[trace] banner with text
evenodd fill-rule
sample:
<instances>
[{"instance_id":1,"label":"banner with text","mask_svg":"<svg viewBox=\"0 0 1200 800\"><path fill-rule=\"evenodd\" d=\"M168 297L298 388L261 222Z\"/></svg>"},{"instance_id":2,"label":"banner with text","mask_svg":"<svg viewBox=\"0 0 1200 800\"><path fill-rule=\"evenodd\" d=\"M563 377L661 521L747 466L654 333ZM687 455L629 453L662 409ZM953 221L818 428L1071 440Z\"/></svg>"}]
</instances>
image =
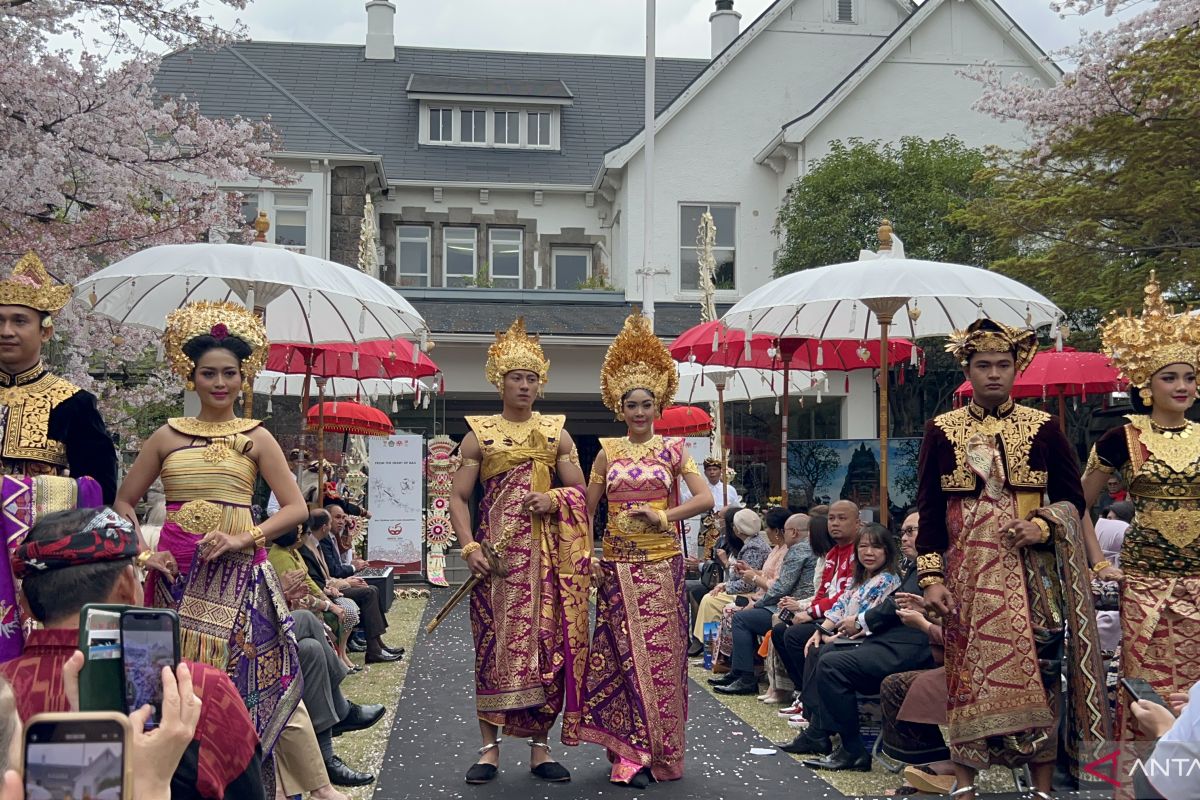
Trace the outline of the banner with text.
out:
<instances>
[{"instance_id":1,"label":"banner with text","mask_svg":"<svg viewBox=\"0 0 1200 800\"><path fill-rule=\"evenodd\" d=\"M368 558L370 562L394 565L398 572L418 573L422 572L423 556L422 551L424 522L423 518L424 498L423 466L424 440L420 435L394 435L387 437L371 437L370 444L369 507L371 514L368 527Z\"/></svg>"}]
</instances>

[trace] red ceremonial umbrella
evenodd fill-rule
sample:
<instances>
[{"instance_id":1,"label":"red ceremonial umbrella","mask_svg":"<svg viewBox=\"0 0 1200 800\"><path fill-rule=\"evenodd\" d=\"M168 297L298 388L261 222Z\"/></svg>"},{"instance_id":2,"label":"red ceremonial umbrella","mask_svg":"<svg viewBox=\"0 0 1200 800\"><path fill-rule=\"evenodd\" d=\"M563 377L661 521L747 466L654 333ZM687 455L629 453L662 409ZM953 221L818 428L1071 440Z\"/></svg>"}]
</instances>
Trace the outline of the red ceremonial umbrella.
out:
<instances>
[{"instance_id":1,"label":"red ceremonial umbrella","mask_svg":"<svg viewBox=\"0 0 1200 800\"><path fill-rule=\"evenodd\" d=\"M395 430L387 414L376 408L352 401L332 401L318 404L308 409L305 415L308 429L315 430L321 429L331 432L355 435L375 436L390 435Z\"/></svg>"},{"instance_id":2,"label":"red ceremonial umbrella","mask_svg":"<svg viewBox=\"0 0 1200 800\"><path fill-rule=\"evenodd\" d=\"M682 406L676 405L665 408L660 417L654 424L654 433L665 436L684 436L705 433L711 431L712 423L710 415L702 409L694 406Z\"/></svg>"},{"instance_id":3,"label":"red ceremonial umbrella","mask_svg":"<svg viewBox=\"0 0 1200 800\"><path fill-rule=\"evenodd\" d=\"M357 343L336 343L316 345L305 343L273 343L269 349L266 369L287 374L307 374L315 377L368 379L375 378L419 378L431 376L440 371L437 364L418 349L414 343L404 339L395 339Z\"/></svg>"},{"instance_id":4,"label":"red ceremonial umbrella","mask_svg":"<svg viewBox=\"0 0 1200 800\"><path fill-rule=\"evenodd\" d=\"M728 327L720 320L695 325L681 334L668 348L675 361L734 367L747 367L783 371L780 454L781 466L781 492L783 504L787 504L787 444L789 405L789 373L791 369L848 371L880 367L882 363L879 340L817 339L809 337L778 337L765 334L753 334L747 342L745 331ZM919 357L919 349L910 341L903 339L888 339L888 364Z\"/></svg>"},{"instance_id":5,"label":"red ceremonial umbrella","mask_svg":"<svg viewBox=\"0 0 1200 800\"><path fill-rule=\"evenodd\" d=\"M1061 351L1055 350L1042 351L1035 355L1030 365L1014 382L1012 393L1013 398L1058 398L1060 425L1065 429L1065 397L1085 397L1089 394L1106 394L1127 389L1128 382L1122 379L1108 357L1101 353L1077 351L1065 346ZM959 398L970 398L974 391L969 381L964 381L955 392Z\"/></svg>"}]
</instances>

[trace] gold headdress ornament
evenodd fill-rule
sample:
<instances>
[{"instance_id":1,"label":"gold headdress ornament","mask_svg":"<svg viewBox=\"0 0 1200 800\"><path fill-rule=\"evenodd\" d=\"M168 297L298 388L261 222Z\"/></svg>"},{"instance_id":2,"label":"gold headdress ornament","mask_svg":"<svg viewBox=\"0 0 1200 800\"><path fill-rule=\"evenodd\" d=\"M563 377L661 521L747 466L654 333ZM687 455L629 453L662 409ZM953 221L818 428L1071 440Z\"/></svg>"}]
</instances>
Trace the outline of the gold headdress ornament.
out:
<instances>
[{"instance_id":1,"label":"gold headdress ornament","mask_svg":"<svg viewBox=\"0 0 1200 800\"><path fill-rule=\"evenodd\" d=\"M639 313L634 313L627 318L622 329L609 347L601 371L602 398L606 405L616 413L620 413L623 396L633 389L646 389L652 393L659 411L671 402L678 387L678 374L676 365L667 349L653 332L646 317Z\"/></svg>"},{"instance_id":2,"label":"gold headdress ornament","mask_svg":"<svg viewBox=\"0 0 1200 800\"><path fill-rule=\"evenodd\" d=\"M1170 364L1181 363L1196 367L1200 366L1200 317L1192 314L1177 314L1163 299L1161 289L1152 269L1146 288L1142 317L1134 317L1130 312L1125 316L1115 316L1102 325L1101 334L1103 346L1120 372L1136 387L1146 387L1155 373Z\"/></svg>"},{"instance_id":3,"label":"gold headdress ornament","mask_svg":"<svg viewBox=\"0 0 1200 800\"><path fill-rule=\"evenodd\" d=\"M266 361L269 345L264 325L255 314L237 303L227 302L200 301L191 303L168 314L165 336L165 351L174 371L185 381L191 380L195 365L182 349L190 341L201 336L211 336L219 341L228 337L236 337L251 347L251 353L240 363L244 382L251 383Z\"/></svg>"},{"instance_id":4,"label":"gold headdress ornament","mask_svg":"<svg viewBox=\"0 0 1200 800\"><path fill-rule=\"evenodd\" d=\"M541 385L547 384L550 362L546 358L536 335L531 336L527 334L523 317L518 317L506 332L496 334L496 341L490 346L485 369L487 380L498 388L502 388L505 374L514 370L526 370L537 374Z\"/></svg>"},{"instance_id":5,"label":"gold headdress ornament","mask_svg":"<svg viewBox=\"0 0 1200 800\"><path fill-rule=\"evenodd\" d=\"M945 349L956 358L963 367L967 366L971 355L981 352L988 353L1011 352L1015 354L1015 367L1018 374L1024 371L1030 364L1038 349L1036 332L1031 329L1023 329L1012 327L985 317L972 322L965 330L956 330L950 336Z\"/></svg>"},{"instance_id":6,"label":"gold headdress ornament","mask_svg":"<svg viewBox=\"0 0 1200 800\"><path fill-rule=\"evenodd\" d=\"M30 251L22 257L14 267L10 276L0 281L0 305L16 305L25 306L41 312L51 313L59 311L70 301L73 290L72 286L57 282L47 271L39 258Z\"/></svg>"}]
</instances>

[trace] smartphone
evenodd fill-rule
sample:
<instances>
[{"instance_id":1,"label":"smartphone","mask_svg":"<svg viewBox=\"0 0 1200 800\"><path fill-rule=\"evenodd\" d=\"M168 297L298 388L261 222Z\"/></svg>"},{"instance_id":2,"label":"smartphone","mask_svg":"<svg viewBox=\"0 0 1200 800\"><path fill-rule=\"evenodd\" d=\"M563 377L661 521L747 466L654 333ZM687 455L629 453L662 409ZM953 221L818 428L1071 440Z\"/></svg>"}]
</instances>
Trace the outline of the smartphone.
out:
<instances>
[{"instance_id":1,"label":"smartphone","mask_svg":"<svg viewBox=\"0 0 1200 800\"><path fill-rule=\"evenodd\" d=\"M1169 709L1170 707L1166 700L1159 695L1149 682L1142 678L1130 677L1124 677L1119 680L1124 689L1133 700L1146 700Z\"/></svg>"},{"instance_id":2,"label":"smartphone","mask_svg":"<svg viewBox=\"0 0 1200 800\"><path fill-rule=\"evenodd\" d=\"M79 631L79 649L84 653L85 661L79 679L80 711L101 711L126 712L121 645L121 615L129 607L124 605L88 604L80 610Z\"/></svg>"},{"instance_id":3,"label":"smartphone","mask_svg":"<svg viewBox=\"0 0 1200 800\"><path fill-rule=\"evenodd\" d=\"M122 661L124 683L125 709L129 714L148 703L154 710L147 724L148 729L160 723L163 698L162 667L176 667L179 659L178 617L174 611L167 609L129 608L122 612L120 621Z\"/></svg>"},{"instance_id":4,"label":"smartphone","mask_svg":"<svg viewBox=\"0 0 1200 800\"><path fill-rule=\"evenodd\" d=\"M131 731L128 720L124 715L114 712L80 712L36 715L26 722L24 732L24 770L25 796L29 798L49 797L100 798L107 800L133 800L130 739Z\"/></svg>"}]
</instances>

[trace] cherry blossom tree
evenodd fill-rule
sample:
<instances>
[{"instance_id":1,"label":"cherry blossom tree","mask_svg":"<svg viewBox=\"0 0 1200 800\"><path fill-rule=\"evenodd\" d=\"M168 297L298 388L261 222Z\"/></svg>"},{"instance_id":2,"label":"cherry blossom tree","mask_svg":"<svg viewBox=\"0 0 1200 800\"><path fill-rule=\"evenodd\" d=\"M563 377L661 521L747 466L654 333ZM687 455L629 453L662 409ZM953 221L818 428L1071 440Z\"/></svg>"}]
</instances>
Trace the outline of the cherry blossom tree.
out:
<instances>
[{"instance_id":1,"label":"cherry blossom tree","mask_svg":"<svg viewBox=\"0 0 1200 800\"><path fill-rule=\"evenodd\" d=\"M201 0L0 0L0 264L6 270L23 252L34 250L58 279L72 283L119 258L146 246L200 240L213 228L243 228L238 197L218 188L256 178L287 183L288 175L268 157L276 139L267 121L207 119L185 97L160 97L153 86L161 52L172 48L220 45L240 35L240 29L225 30L201 14ZM111 425L128 437L138 408L160 401L179 388L152 365L153 339L143 331L121 329L88 313L87 303L76 301L58 316L54 363L68 378L97 393ZM51 40L74 39L72 50L54 50ZM226 6L242 9L248 0L218 0Z\"/></svg>"}]
</instances>

